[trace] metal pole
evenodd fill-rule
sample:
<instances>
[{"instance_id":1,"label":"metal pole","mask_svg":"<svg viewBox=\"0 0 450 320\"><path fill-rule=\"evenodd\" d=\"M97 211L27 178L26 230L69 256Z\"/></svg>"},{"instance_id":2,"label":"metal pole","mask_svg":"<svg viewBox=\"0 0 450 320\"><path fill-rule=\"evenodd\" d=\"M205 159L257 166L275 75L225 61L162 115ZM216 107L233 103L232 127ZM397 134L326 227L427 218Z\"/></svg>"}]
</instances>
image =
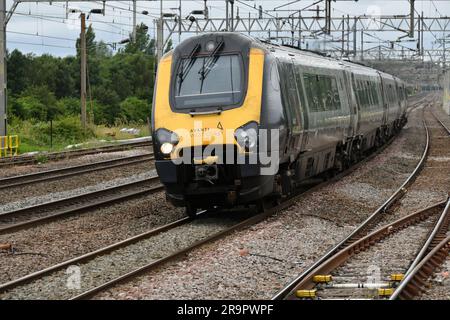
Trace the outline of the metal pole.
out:
<instances>
[{"instance_id":1,"label":"metal pole","mask_svg":"<svg viewBox=\"0 0 450 320\"><path fill-rule=\"evenodd\" d=\"M360 60L363 61L364 59L364 32L365 31L361 30L361 56Z\"/></svg>"},{"instance_id":2,"label":"metal pole","mask_svg":"<svg viewBox=\"0 0 450 320\"><path fill-rule=\"evenodd\" d=\"M411 38L414 37L414 4L415 0L410 0L410 35L409 35Z\"/></svg>"},{"instance_id":3,"label":"metal pole","mask_svg":"<svg viewBox=\"0 0 450 320\"><path fill-rule=\"evenodd\" d=\"M353 34L353 55L356 60L357 52L357 46L357 17L354 17Z\"/></svg>"},{"instance_id":4,"label":"metal pole","mask_svg":"<svg viewBox=\"0 0 450 320\"><path fill-rule=\"evenodd\" d=\"M345 47L344 48L345 42L344 40L345 36L345 17L346 16L342 15L342 26L341 43L341 58L344 55Z\"/></svg>"},{"instance_id":5,"label":"metal pole","mask_svg":"<svg viewBox=\"0 0 450 320\"><path fill-rule=\"evenodd\" d=\"M6 136L7 132L7 87L6 54L7 56L6 49L6 0L0 0L0 135Z\"/></svg>"},{"instance_id":6,"label":"metal pole","mask_svg":"<svg viewBox=\"0 0 450 320\"><path fill-rule=\"evenodd\" d=\"M81 20L80 46L81 70L81 84L80 88L81 96L80 95L81 102L81 121L84 132L86 131L87 122L86 103L86 72L87 68L86 53L86 31L85 14L82 12L80 16Z\"/></svg>"},{"instance_id":7,"label":"metal pole","mask_svg":"<svg viewBox=\"0 0 450 320\"><path fill-rule=\"evenodd\" d=\"M133 43L136 43L137 33L137 18L136 16L137 12L136 4L136 0L133 0L133 33L132 37L133 39Z\"/></svg>"},{"instance_id":8,"label":"metal pole","mask_svg":"<svg viewBox=\"0 0 450 320\"><path fill-rule=\"evenodd\" d=\"M326 19L325 23L325 27L326 31L325 32L329 35L331 32L331 0L326 0L325 7L325 19Z\"/></svg>"},{"instance_id":9,"label":"metal pole","mask_svg":"<svg viewBox=\"0 0 450 320\"><path fill-rule=\"evenodd\" d=\"M225 0L226 4L226 25L225 23L226 27L226 31L229 31L229 3L228 1L230 0Z\"/></svg>"},{"instance_id":10,"label":"metal pole","mask_svg":"<svg viewBox=\"0 0 450 320\"><path fill-rule=\"evenodd\" d=\"M231 31L234 31L234 0L230 0L231 8Z\"/></svg>"},{"instance_id":11,"label":"metal pole","mask_svg":"<svg viewBox=\"0 0 450 320\"><path fill-rule=\"evenodd\" d=\"M301 30L302 23L301 25L302 20L301 11L299 11L299 20L298 37L298 48L301 49L301 39L302 29Z\"/></svg>"},{"instance_id":12,"label":"metal pole","mask_svg":"<svg viewBox=\"0 0 450 320\"><path fill-rule=\"evenodd\" d=\"M417 49L420 56L421 54L421 25L420 27L421 23L421 17L419 14L418 21L418 34Z\"/></svg>"},{"instance_id":13,"label":"metal pole","mask_svg":"<svg viewBox=\"0 0 450 320\"><path fill-rule=\"evenodd\" d=\"M179 0L179 10L178 25L178 29L179 33L178 40L179 44L181 41L182 25L182 7L181 0ZM206 7L206 0L205 2L205 9Z\"/></svg>"},{"instance_id":14,"label":"metal pole","mask_svg":"<svg viewBox=\"0 0 450 320\"><path fill-rule=\"evenodd\" d=\"M420 51L423 59L424 55L424 24L423 16L423 12L422 10L421 19L421 36Z\"/></svg>"},{"instance_id":15,"label":"metal pole","mask_svg":"<svg viewBox=\"0 0 450 320\"><path fill-rule=\"evenodd\" d=\"M347 15L347 41L346 50L346 54L347 58L349 56L350 44L350 17L351 16Z\"/></svg>"},{"instance_id":16,"label":"metal pole","mask_svg":"<svg viewBox=\"0 0 450 320\"><path fill-rule=\"evenodd\" d=\"M163 1L161 0L160 3L160 18L158 19L157 28L157 47L156 45L157 51L157 61L160 62L158 61L162 58L164 49L163 46L164 42L163 37L164 37L163 26Z\"/></svg>"},{"instance_id":17,"label":"metal pole","mask_svg":"<svg viewBox=\"0 0 450 320\"><path fill-rule=\"evenodd\" d=\"M207 4L207 0L204 0L204 13L205 19L209 19L209 12ZM181 0L180 1L180 9L181 7Z\"/></svg>"}]
</instances>

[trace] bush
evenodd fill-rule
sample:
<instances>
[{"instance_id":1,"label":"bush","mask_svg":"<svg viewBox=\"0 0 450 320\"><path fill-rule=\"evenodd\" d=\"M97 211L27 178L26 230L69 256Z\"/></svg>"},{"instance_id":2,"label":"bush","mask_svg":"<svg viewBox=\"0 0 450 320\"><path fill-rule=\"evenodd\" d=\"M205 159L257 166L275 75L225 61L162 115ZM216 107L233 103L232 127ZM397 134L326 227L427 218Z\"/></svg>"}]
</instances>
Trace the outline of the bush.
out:
<instances>
[{"instance_id":1,"label":"bush","mask_svg":"<svg viewBox=\"0 0 450 320\"><path fill-rule=\"evenodd\" d=\"M121 113L126 120L132 122L138 122L145 123L147 118L150 117L150 108L146 101L135 97L129 97L124 100L120 105Z\"/></svg>"},{"instance_id":2,"label":"bush","mask_svg":"<svg viewBox=\"0 0 450 320\"><path fill-rule=\"evenodd\" d=\"M81 104L80 99L74 98L64 98L59 100L56 104L58 112L59 113L65 115L72 115L77 116L81 114Z\"/></svg>"},{"instance_id":3,"label":"bush","mask_svg":"<svg viewBox=\"0 0 450 320\"><path fill-rule=\"evenodd\" d=\"M14 119L10 125L11 134L18 134L21 140L21 152L25 150L30 151L39 150L43 148L47 150L50 146L50 122L46 122L33 120L20 120ZM69 116L67 117L62 117L54 121L53 122L53 144L55 148L63 148L68 145L72 144L81 143L94 136L93 129L88 127L85 136L78 116Z\"/></svg>"}]
</instances>

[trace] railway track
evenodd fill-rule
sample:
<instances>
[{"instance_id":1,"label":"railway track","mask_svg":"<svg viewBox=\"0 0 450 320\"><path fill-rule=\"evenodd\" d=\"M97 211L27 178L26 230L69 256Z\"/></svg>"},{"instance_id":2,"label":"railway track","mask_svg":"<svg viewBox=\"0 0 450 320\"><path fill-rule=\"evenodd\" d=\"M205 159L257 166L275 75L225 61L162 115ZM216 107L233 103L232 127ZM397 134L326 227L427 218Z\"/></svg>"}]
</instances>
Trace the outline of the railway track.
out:
<instances>
[{"instance_id":1,"label":"railway track","mask_svg":"<svg viewBox=\"0 0 450 320\"><path fill-rule=\"evenodd\" d=\"M94 148L90 148L58 152L46 153L39 153L39 155L44 155L47 160L58 160L71 158L100 153L108 153L122 151L134 148L147 147L151 147L151 142L147 141L133 142L124 143L117 145L112 145ZM19 155L19 156L0 158L0 167L6 167L14 165L21 165L34 164L39 162L37 155Z\"/></svg>"},{"instance_id":2,"label":"railway track","mask_svg":"<svg viewBox=\"0 0 450 320\"><path fill-rule=\"evenodd\" d=\"M450 201L443 201L425 209L418 211L376 230L347 246L313 270L297 284L293 291L284 298L291 300L304 298L331 299L376 299L389 297L403 278L403 274L398 271L408 267L409 262L414 259L417 247L426 237L428 231L434 226L434 230L442 225L438 222L448 219ZM376 263L385 263L381 271ZM416 260L420 259L421 250L417 256ZM385 256L381 256L380 250L384 251ZM360 281L365 278L371 279L367 281ZM377 275L373 276L374 270ZM410 265L414 266L415 261Z\"/></svg>"},{"instance_id":3,"label":"railway track","mask_svg":"<svg viewBox=\"0 0 450 320\"><path fill-rule=\"evenodd\" d=\"M67 216L81 213L106 205L161 191L163 190L163 186L159 182L158 176L146 179L140 180L96 191L86 193L44 203L7 212L0 214L0 234L9 233L34 226Z\"/></svg>"},{"instance_id":4,"label":"railway track","mask_svg":"<svg viewBox=\"0 0 450 320\"><path fill-rule=\"evenodd\" d=\"M107 160L92 163L73 166L49 170L23 175L4 178L0 179L0 190L34 183L45 182L70 177L81 174L97 171L132 165L142 163L154 160L153 154L146 154L144 155L132 156Z\"/></svg>"},{"instance_id":5,"label":"railway track","mask_svg":"<svg viewBox=\"0 0 450 320\"><path fill-rule=\"evenodd\" d=\"M84 299L91 298L96 294L139 275L154 269L165 263L185 255L194 249L223 237L235 231L252 225L263 220L277 212L286 209L297 201L299 197L306 193L313 192L335 181L352 172L381 152L384 149L380 150L346 171L327 181L308 189L274 207L269 208L256 215L226 224L222 224L223 228L214 231L210 234L205 234L198 239L194 239L180 248L173 248L163 255L158 257L152 257L151 249L158 245L161 241L156 241L155 237L170 233L169 239L178 244L182 242L175 236L175 241L172 239L177 230L191 226L196 223L201 223L202 219L191 220L186 218L150 231L96 251L87 254L67 261L43 270L4 284L0 286L0 298L41 298ZM66 272L72 265L76 265L83 274L88 274L89 279L94 278L98 280L82 281L80 288L74 290L66 286L68 277ZM140 260L140 264L133 260L131 269L122 269L118 267L127 264L127 253L140 248L145 248L144 253L140 252L138 256L150 258L150 260ZM412 178L411 176L398 192L400 194L404 192L404 188ZM171 247L171 241L162 241L164 247ZM200 216L208 217L211 213L201 212ZM109 276L99 280L100 274ZM425 158L428 148L428 144L423 156ZM387 202L392 202L395 197L391 197ZM415 171L420 169L421 163ZM42 293L46 291L49 295Z\"/></svg>"},{"instance_id":6,"label":"railway track","mask_svg":"<svg viewBox=\"0 0 450 320\"><path fill-rule=\"evenodd\" d=\"M412 299L420 294L425 292L427 288L427 280L432 276L434 271L448 258L450 251L450 236L449 232L450 222L450 201L449 199L443 213L437 223L415 260L411 265L406 273L405 278L395 290L390 298L391 300L400 299Z\"/></svg>"},{"instance_id":7,"label":"railway track","mask_svg":"<svg viewBox=\"0 0 450 320\"><path fill-rule=\"evenodd\" d=\"M422 294L426 294L427 290L431 287L429 280L437 269L449 258L450 250L450 209L448 203L446 208L447 212L446 216L442 218L437 226L433 231L416 259L407 272L404 279L396 289L390 298L392 300L400 299L403 300L416 298ZM446 125L432 112L433 116L447 133L450 139L450 128Z\"/></svg>"},{"instance_id":8,"label":"railway track","mask_svg":"<svg viewBox=\"0 0 450 320\"><path fill-rule=\"evenodd\" d=\"M122 273L105 281L92 285L88 288L82 288L81 292L70 290L61 285L61 278L68 279L64 269L73 265L82 266L86 263L91 263L93 270L99 270L100 266L95 263L101 263L101 257L107 259L110 253L116 256L119 249L122 253L132 246L142 246L142 241L149 241L163 232L172 232L177 228L186 227L187 224L197 222L185 218L106 247L58 264L4 284L0 286L0 298L21 298L21 292L29 299L30 285L32 289L35 283L48 287L49 283L60 283L59 288L52 287L50 294L55 294L50 298L83 299L88 298L119 283L154 269L165 263L180 257L205 244L221 238L235 231L257 223L295 203L301 195L315 191L334 181L338 180L358 168L381 152L385 148L382 148L364 160L332 179L312 187L305 187L305 191L275 207L270 208L259 214L240 221L195 241L183 248L169 252L166 256L154 259L138 267L133 263L130 271L122 270ZM115 270L102 270L101 274L115 274ZM125 264L126 257L121 256L120 262ZM38 296L34 298L49 298L49 296ZM151 252L145 252L145 256L151 256ZM199 212L200 216L204 215L208 212ZM164 242L165 247L169 245L170 242ZM43 292L40 286L38 292ZM153 242L149 247L154 248ZM52 277L56 274L56 280Z\"/></svg>"},{"instance_id":9,"label":"railway track","mask_svg":"<svg viewBox=\"0 0 450 320\"><path fill-rule=\"evenodd\" d=\"M393 213L398 211L399 207L394 205L406 194L407 188L415 179L418 175L426 160L429 151L430 139L429 130L424 120L424 125L427 132L427 143L421 159L419 163L414 171L400 188L395 191L392 196L355 230L349 235L319 259L311 266L285 287L276 294L272 299L298 299L310 295L310 298L320 296L315 289L314 279L319 280L316 276L327 276L324 278L329 283L330 276L329 272L333 270L348 258L345 254L353 253L352 248L368 237L368 234L378 226L383 224L383 219L388 216L388 213ZM334 288L340 287L342 290L347 284L337 284ZM362 285L361 283L354 283L346 286L352 286ZM426 103L430 106L433 102L432 99ZM318 288L328 287L321 284ZM387 293L392 293L394 290L388 290ZM327 274L322 273L327 270ZM353 290L358 288L349 288ZM325 293L324 297L328 296Z\"/></svg>"}]
</instances>

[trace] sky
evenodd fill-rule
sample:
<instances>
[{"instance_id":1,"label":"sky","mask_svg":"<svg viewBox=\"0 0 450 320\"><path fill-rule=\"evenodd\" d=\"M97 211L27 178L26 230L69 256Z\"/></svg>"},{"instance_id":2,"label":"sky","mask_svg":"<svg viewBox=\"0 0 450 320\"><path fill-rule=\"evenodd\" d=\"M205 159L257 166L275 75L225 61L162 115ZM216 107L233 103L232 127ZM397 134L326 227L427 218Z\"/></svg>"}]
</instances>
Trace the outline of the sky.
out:
<instances>
[{"instance_id":1,"label":"sky","mask_svg":"<svg viewBox=\"0 0 450 320\"><path fill-rule=\"evenodd\" d=\"M58 56L75 55L75 42L80 32L79 12L66 15L66 2L41 3L31 2L19 4L7 27L7 47L10 52L16 48L24 52L39 55L46 53ZM87 23L92 23L97 39L109 43L116 43L129 37L132 27L132 1L107 1L105 15L91 15ZM409 2L405 0L381 0L377 1L363 0L356 2L351 0L332 1L332 16L353 15L409 15ZM251 7L260 5L271 14L285 15L290 13L281 10L300 10L316 1L302 0L290 5L280 8L278 12L272 11L276 7L294 1L292 0L240 0L249 6L237 2L235 7L239 9L240 16L248 17L249 12L255 18L259 12ZM155 37L154 19L159 16L160 8L160 1L137 1L137 23L142 22L149 26L149 33L151 37ZM446 0L422 1L416 0L416 10L428 16L450 16L450 1ZM225 0L208 0L207 4L210 10L210 17L221 18L225 16ZM102 1L86 2L68 2L69 9L76 9L86 12L93 8L102 8ZM182 17L187 16L193 9L203 9L203 0L182 0ZM176 13L179 5L179 0L163 0L163 11ZM434 37L441 38L450 34L450 29L449 33L438 35L428 34L425 39L425 47L436 46ZM376 33L375 36L382 39L390 39L397 38L401 34ZM11 7L13 0L7 0L7 8ZM176 35L173 39L175 45L179 42ZM141 13L148 10L148 16ZM405 46L416 47L413 43ZM182 39L189 36L183 35Z\"/></svg>"}]
</instances>

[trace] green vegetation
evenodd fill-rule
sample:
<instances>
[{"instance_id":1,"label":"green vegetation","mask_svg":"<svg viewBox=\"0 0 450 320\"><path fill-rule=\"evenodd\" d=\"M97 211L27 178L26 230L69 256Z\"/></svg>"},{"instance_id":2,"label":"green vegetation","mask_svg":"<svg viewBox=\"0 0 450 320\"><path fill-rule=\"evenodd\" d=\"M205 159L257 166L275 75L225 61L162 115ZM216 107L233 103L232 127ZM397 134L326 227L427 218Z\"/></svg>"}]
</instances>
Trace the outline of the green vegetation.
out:
<instances>
[{"instance_id":1,"label":"green vegetation","mask_svg":"<svg viewBox=\"0 0 450 320\"><path fill-rule=\"evenodd\" d=\"M77 42L77 55L62 58L49 55L36 56L31 54L24 54L17 50L8 53L7 61L8 71L8 103L9 133L19 135L21 140L20 152L48 150L50 146L50 120L53 124L53 149L60 149L68 145L101 139L113 140L134 137L134 135L120 132L123 127L140 129L140 136L149 133L147 122L151 112L151 103L153 94L155 57L153 56L155 41L148 36L146 26L142 23L137 30L137 39L135 43L131 42L114 54L107 44L95 41L95 34L91 25L87 30L88 80L88 95L87 104L90 126L84 133L80 123L80 61L79 38ZM173 44L169 43L166 49L170 49Z\"/></svg>"}]
</instances>

